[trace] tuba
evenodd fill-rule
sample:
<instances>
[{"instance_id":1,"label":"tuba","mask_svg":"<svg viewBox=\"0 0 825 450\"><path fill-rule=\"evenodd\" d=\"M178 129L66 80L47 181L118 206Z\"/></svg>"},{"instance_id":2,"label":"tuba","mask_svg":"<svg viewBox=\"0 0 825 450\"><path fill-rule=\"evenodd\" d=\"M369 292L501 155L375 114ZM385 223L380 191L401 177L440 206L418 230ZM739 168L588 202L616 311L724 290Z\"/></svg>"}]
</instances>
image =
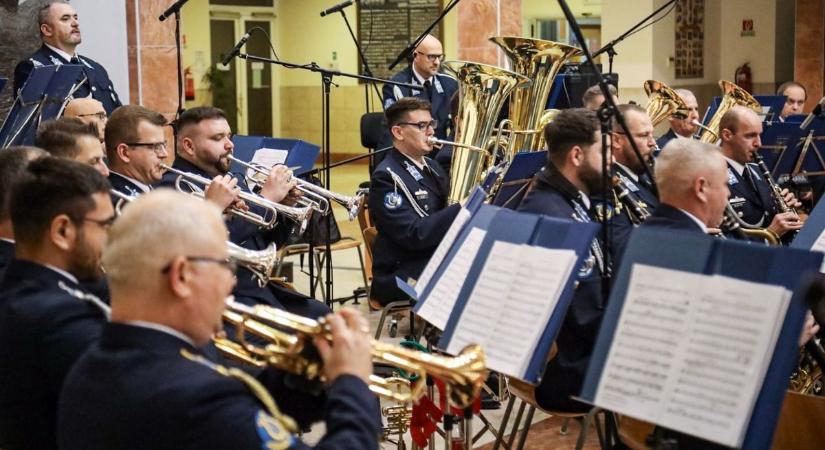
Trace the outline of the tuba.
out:
<instances>
[{"instance_id":1,"label":"tuba","mask_svg":"<svg viewBox=\"0 0 825 450\"><path fill-rule=\"evenodd\" d=\"M459 84L460 101L456 117L457 119L450 175L450 188L448 198L450 204L459 202L466 198L472 190L481 180L482 174L492 163L492 155L485 149L492 134L495 122L507 98L514 89L525 86L531 82L528 78L501 68L483 64L459 61L449 61L441 65L456 78Z\"/></svg>"},{"instance_id":2,"label":"tuba","mask_svg":"<svg viewBox=\"0 0 825 450\"><path fill-rule=\"evenodd\" d=\"M313 337L333 339L323 319L315 320L263 305L249 306L236 302L230 297L226 302L227 308L223 314L224 322L233 326L236 332L234 341L224 336L216 336L213 341L220 352L229 358L244 364L260 367L272 366L312 381L323 381L322 363L312 345ZM374 362L389 365L419 375L418 380L407 388L399 385L393 378L386 379L374 375L370 376L369 388L373 393L389 400L401 403L415 402L422 396L426 388L425 381L428 375L441 380L449 387L450 399L453 405L462 408L469 407L479 394L487 375L486 360L483 350L477 345L468 346L454 357L429 354L373 340L371 350ZM265 347L254 345L246 340L246 333L266 341Z\"/></svg>"},{"instance_id":3,"label":"tuba","mask_svg":"<svg viewBox=\"0 0 825 450\"><path fill-rule=\"evenodd\" d=\"M647 80L644 84L644 89L646 94L649 98L646 108L647 113L654 127L670 116L688 117L688 108L680 96L672 89L662 82L655 80Z\"/></svg>"},{"instance_id":4,"label":"tuba","mask_svg":"<svg viewBox=\"0 0 825 450\"><path fill-rule=\"evenodd\" d=\"M722 91L722 98L719 107L700 133L699 140L705 143L716 144L721 131L719 127L721 119L725 113L735 106L744 106L753 110L758 113L762 112L760 104L746 91L732 82L724 80L720 80L719 85Z\"/></svg>"},{"instance_id":5,"label":"tuba","mask_svg":"<svg viewBox=\"0 0 825 450\"><path fill-rule=\"evenodd\" d=\"M529 88L516 91L510 96L508 121L500 125L501 128L510 127L507 131L510 135L507 145L507 154L504 160L511 160L515 153L522 151L537 151L543 148L543 129L556 115L550 110L545 110L554 79L559 71L569 59L581 53L581 49L557 42L521 37L498 36L490 38L490 41L501 47L510 60L513 71L533 81Z\"/></svg>"}]
</instances>

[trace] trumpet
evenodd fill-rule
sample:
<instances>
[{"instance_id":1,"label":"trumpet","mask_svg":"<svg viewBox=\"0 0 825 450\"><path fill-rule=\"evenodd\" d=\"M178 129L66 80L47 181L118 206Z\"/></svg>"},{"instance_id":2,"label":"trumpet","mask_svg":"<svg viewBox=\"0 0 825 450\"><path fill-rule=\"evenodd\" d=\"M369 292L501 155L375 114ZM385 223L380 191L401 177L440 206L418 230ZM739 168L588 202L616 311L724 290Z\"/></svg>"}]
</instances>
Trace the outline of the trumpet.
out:
<instances>
[{"instance_id":1,"label":"trumpet","mask_svg":"<svg viewBox=\"0 0 825 450\"><path fill-rule=\"evenodd\" d=\"M138 197L136 196L126 194L114 189L110 189L110 194L118 198L118 200L115 204L114 207L116 215L119 216L122 214L122 209L126 203L129 203L135 200Z\"/></svg>"},{"instance_id":2,"label":"trumpet","mask_svg":"<svg viewBox=\"0 0 825 450\"><path fill-rule=\"evenodd\" d=\"M241 266L246 268L252 272L258 280L261 288L271 281L272 277L272 271L279 261L278 257L276 244L272 243L267 249L257 251L244 248L227 240L229 258Z\"/></svg>"},{"instance_id":3,"label":"trumpet","mask_svg":"<svg viewBox=\"0 0 825 450\"><path fill-rule=\"evenodd\" d=\"M227 309L223 313L223 321L235 327L235 341L223 336L214 336L213 341L220 352L229 358L239 362L261 368L271 366L313 381L324 381L321 361L311 346L313 337L322 337L328 340L333 338L324 319L314 320L263 305L249 306L235 302L231 297L226 300ZM402 347L373 340L371 353L374 362L387 364L419 375L418 381L402 389L393 378L386 379L371 374L368 388L378 396L400 403L415 402L422 396L426 388L425 382L427 374L444 381L450 388L450 399L453 405L463 408L470 406L479 393L487 374L485 354L479 345L472 345L467 347L455 357L440 356L407 349ZM249 343L244 336L248 333L266 341L267 345L263 347Z\"/></svg>"},{"instance_id":4,"label":"trumpet","mask_svg":"<svg viewBox=\"0 0 825 450\"><path fill-rule=\"evenodd\" d=\"M292 178L297 182L297 187L306 197L302 198L299 202L306 202L305 205L310 206L322 215L328 214L330 210L329 203L330 199L347 209L348 215L350 221L354 220L357 215L363 200L363 194L357 194L354 196L347 196L331 191L299 178ZM263 165L247 162L234 157L233 155L228 155L229 159L254 172L260 176L247 176L248 183L259 185L264 183L269 174L269 170Z\"/></svg>"},{"instance_id":5,"label":"trumpet","mask_svg":"<svg viewBox=\"0 0 825 450\"><path fill-rule=\"evenodd\" d=\"M261 214L256 213L231 206L228 209L229 213L262 227L269 229L273 228L277 222L279 212L299 224L301 234L305 231L312 211L310 207L299 208L278 204L260 196L242 191L237 196L249 205L257 206L265 211ZM196 174L178 170L165 164L161 164L160 168L178 175L175 184L176 189L181 192L190 194L201 198L205 198L205 190L212 181Z\"/></svg>"}]
</instances>

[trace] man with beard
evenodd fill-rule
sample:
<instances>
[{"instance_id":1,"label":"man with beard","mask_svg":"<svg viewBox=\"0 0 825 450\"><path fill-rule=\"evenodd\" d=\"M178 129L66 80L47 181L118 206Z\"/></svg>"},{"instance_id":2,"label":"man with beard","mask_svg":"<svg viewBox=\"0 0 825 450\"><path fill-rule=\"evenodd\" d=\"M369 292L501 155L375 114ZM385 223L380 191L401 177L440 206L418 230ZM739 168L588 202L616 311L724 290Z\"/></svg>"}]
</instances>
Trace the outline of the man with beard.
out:
<instances>
[{"instance_id":1,"label":"man with beard","mask_svg":"<svg viewBox=\"0 0 825 450\"><path fill-rule=\"evenodd\" d=\"M75 48L82 42L77 14L72 6L63 1L55 1L49 3L41 8L38 13L38 25L41 39L43 44L39 50L15 67L13 96L17 95L18 91L25 83L34 68L52 65L73 64L80 65L82 69L81 80L86 79L72 96L76 98L85 97L91 97L101 102L106 112L110 113L121 104L106 70L103 66L87 57L78 55Z\"/></svg>"},{"instance_id":2,"label":"man with beard","mask_svg":"<svg viewBox=\"0 0 825 450\"><path fill-rule=\"evenodd\" d=\"M45 156L30 163L18 182L11 189L10 212L16 242L15 257L9 265L0 284L0 410L0 447L7 450L56 448L56 416L58 395L63 381L70 368L91 343L97 340L108 315L108 307L82 287L81 282L94 283L102 277L101 252L106 242L108 229L115 219L109 195L109 182L95 170L81 163Z\"/></svg>"},{"instance_id":3,"label":"man with beard","mask_svg":"<svg viewBox=\"0 0 825 450\"><path fill-rule=\"evenodd\" d=\"M602 184L603 159L600 135L600 123L595 113L585 109L569 109L563 111L544 130L549 152L549 161L535 176L530 190L519 207L519 211L545 215L582 222L590 222L591 196L598 194ZM602 246L597 237L591 245L591 255L578 271L578 284L556 340L558 352L548 364L540 384L534 393L541 408L569 412L587 411L590 407L569 397L579 394L604 311L606 299L603 295L601 282L602 272L609 274L610 268L605 266Z\"/></svg>"},{"instance_id":4,"label":"man with beard","mask_svg":"<svg viewBox=\"0 0 825 450\"><path fill-rule=\"evenodd\" d=\"M6 267L14 256L14 239L13 228L9 212L10 189L24 171L29 162L46 154L43 150L33 147L11 147L0 152L0 280Z\"/></svg>"},{"instance_id":5,"label":"man with beard","mask_svg":"<svg viewBox=\"0 0 825 450\"><path fill-rule=\"evenodd\" d=\"M683 118L672 116L668 117L670 128L667 133L658 138L655 142L659 150L664 149L667 143L678 137L692 139L693 135L697 132L699 127L692 122L699 120L698 103L694 95L690 90L684 89L675 89L674 91L683 101L687 107L687 116Z\"/></svg>"},{"instance_id":6,"label":"man with beard","mask_svg":"<svg viewBox=\"0 0 825 450\"><path fill-rule=\"evenodd\" d=\"M235 149L231 139L232 133L224 112L216 107L196 107L186 111L177 119L178 135L178 154L173 165L175 169L211 179L215 177L228 175L231 163L228 157ZM323 303L271 283L264 287L260 287L257 280L247 268L239 267L238 272L238 282L233 292L237 300L248 304L263 303L314 319L327 314L330 310ZM284 244L293 227L293 223L285 217L279 217L278 225L271 230L264 230L244 219L230 215L227 222L229 240L241 246L254 250L263 250L271 243ZM276 165L271 170L258 195L272 202L293 206L298 197L293 190L297 183L291 179L292 173L285 165ZM163 175L161 185L174 186L177 174L169 172ZM241 191L250 191L242 175L236 175L237 185ZM258 212L254 206L246 205L254 212Z\"/></svg>"}]
</instances>

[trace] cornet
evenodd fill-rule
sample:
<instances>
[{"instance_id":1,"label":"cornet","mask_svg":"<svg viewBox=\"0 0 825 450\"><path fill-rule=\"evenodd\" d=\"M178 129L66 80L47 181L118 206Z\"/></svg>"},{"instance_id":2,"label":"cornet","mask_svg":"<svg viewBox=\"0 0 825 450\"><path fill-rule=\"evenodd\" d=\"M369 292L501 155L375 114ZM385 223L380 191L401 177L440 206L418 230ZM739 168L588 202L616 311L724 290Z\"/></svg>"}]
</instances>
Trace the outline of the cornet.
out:
<instances>
[{"instance_id":1,"label":"cornet","mask_svg":"<svg viewBox=\"0 0 825 450\"><path fill-rule=\"evenodd\" d=\"M323 381L322 364L319 358L306 351L311 348L313 337L322 337L331 341L332 336L323 319L315 320L263 305L247 306L228 298L226 302L227 308L223 315L224 322L234 326L236 333L234 341L224 336L212 338L219 351L231 359L257 367L273 366L290 373L302 376L308 380ZM427 374L442 380L448 385L452 404L460 408L468 407L478 395L487 375L486 360L483 350L477 345L468 346L458 356L449 357L425 353L373 340L371 353L374 362L386 364L419 375L418 380L407 389L399 389L398 383L374 375L370 376L369 389L378 396L400 403L415 402L422 396L426 387L425 382ZM246 332L264 340L268 343L263 347L251 344L245 339Z\"/></svg>"},{"instance_id":2,"label":"cornet","mask_svg":"<svg viewBox=\"0 0 825 450\"><path fill-rule=\"evenodd\" d=\"M299 224L301 234L305 231L312 211L310 207L300 208L292 207L276 203L257 195L242 191L237 196L249 205L256 206L264 210L263 215L232 206L228 208L228 213L242 218L264 228L273 228L277 222L279 212ZM159 167L178 175L174 185L178 191L196 196L205 199L205 190L212 181L202 176L179 170L162 163Z\"/></svg>"},{"instance_id":3,"label":"cornet","mask_svg":"<svg viewBox=\"0 0 825 450\"><path fill-rule=\"evenodd\" d=\"M305 202L304 204L311 207L322 215L329 214L329 199L346 208L348 212L348 216L350 221L354 220L358 213L363 197L362 193L355 196L347 196L331 191L299 178L293 177L297 184L297 188L305 195L299 202ZM260 176L247 176L248 183L259 185L263 183L269 175L269 171L265 166L253 163L249 163L229 155L228 158L232 161L254 172Z\"/></svg>"}]
</instances>

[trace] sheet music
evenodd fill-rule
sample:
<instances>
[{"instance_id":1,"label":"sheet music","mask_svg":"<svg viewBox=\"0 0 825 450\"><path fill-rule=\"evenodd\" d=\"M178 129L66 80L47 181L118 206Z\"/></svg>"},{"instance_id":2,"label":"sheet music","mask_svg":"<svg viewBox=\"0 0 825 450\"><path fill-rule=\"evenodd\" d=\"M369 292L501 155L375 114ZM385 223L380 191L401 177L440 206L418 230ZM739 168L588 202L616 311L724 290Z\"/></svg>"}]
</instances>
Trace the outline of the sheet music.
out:
<instances>
[{"instance_id":1,"label":"sheet music","mask_svg":"<svg viewBox=\"0 0 825 450\"><path fill-rule=\"evenodd\" d=\"M817 238L814 243L810 250L818 252L825 253L825 230L823 230ZM825 261L824 259L822 265L820 268L820 273L825 273Z\"/></svg>"},{"instance_id":2,"label":"sheet music","mask_svg":"<svg viewBox=\"0 0 825 450\"><path fill-rule=\"evenodd\" d=\"M470 232L434 287L423 303L417 314L439 329L443 330L453 310L455 303L473 262L486 235L486 231L480 228L474 227Z\"/></svg>"},{"instance_id":3,"label":"sheet music","mask_svg":"<svg viewBox=\"0 0 825 450\"><path fill-rule=\"evenodd\" d=\"M441 264L452 246L460 231L470 218L471 214L467 209L461 208L456 217L441 241L419 277L414 287L418 298L420 298L435 272Z\"/></svg>"},{"instance_id":4,"label":"sheet music","mask_svg":"<svg viewBox=\"0 0 825 450\"><path fill-rule=\"evenodd\" d=\"M523 378L538 342L556 305L565 283L569 277L577 257L573 250L548 249L540 247L498 241L494 244L453 333L447 351L456 354L467 345L478 342L485 350L488 368L513 376Z\"/></svg>"},{"instance_id":5,"label":"sheet music","mask_svg":"<svg viewBox=\"0 0 825 450\"><path fill-rule=\"evenodd\" d=\"M278 164L284 164L289 153L287 150L267 148L262 148L257 150L256 150L250 162L256 164L263 166L269 169ZM254 175L254 171L251 169L247 169L248 174Z\"/></svg>"},{"instance_id":6,"label":"sheet music","mask_svg":"<svg viewBox=\"0 0 825 450\"><path fill-rule=\"evenodd\" d=\"M601 378L595 401L599 406L725 445L740 446L775 346L791 296L790 292L782 287L739 280L719 275L703 275L636 264L633 268L625 302Z\"/></svg>"}]
</instances>

